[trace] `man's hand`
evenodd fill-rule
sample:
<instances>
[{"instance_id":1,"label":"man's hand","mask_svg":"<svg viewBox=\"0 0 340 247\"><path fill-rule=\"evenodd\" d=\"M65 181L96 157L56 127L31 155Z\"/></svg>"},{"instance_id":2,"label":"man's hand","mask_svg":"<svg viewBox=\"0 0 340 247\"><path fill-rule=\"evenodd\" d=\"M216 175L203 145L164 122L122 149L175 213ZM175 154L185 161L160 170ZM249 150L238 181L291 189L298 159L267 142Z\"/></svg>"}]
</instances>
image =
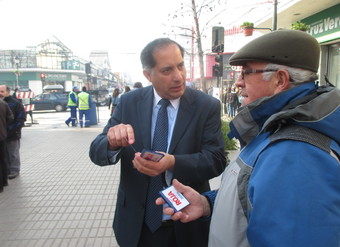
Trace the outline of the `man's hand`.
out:
<instances>
[{"instance_id":1,"label":"man's hand","mask_svg":"<svg viewBox=\"0 0 340 247\"><path fill-rule=\"evenodd\" d=\"M114 126L110 128L107 134L108 144L108 148L111 150L115 150L129 145L134 143L135 141L134 135L134 131L131 125L127 124L120 124Z\"/></svg>"},{"instance_id":2,"label":"man's hand","mask_svg":"<svg viewBox=\"0 0 340 247\"><path fill-rule=\"evenodd\" d=\"M184 223L190 222L204 216L209 216L211 213L210 206L207 198L201 195L196 191L190 187L182 184L178 180L174 179L173 184L177 191L182 193L185 197L190 203L187 207L176 213L172 208L168 207L163 210L164 214L171 215L171 219L175 221L179 220ZM166 203L163 198L159 197L156 201L156 205L161 205Z\"/></svg>"},{"instance_id":3,"label":"man's hand","mask_svg":"<svg viewBox=\"0 0 340 247\"><path fill-rule=\"evenodd\" d=\"M160 161L156 162L142 158L140 155L142 154L140 153L135 153L135 157L133 161L132 161L135 168L140 172L147 175L152 176L156 176L166 171L167 170L173 170L174 164L175 164L175 160L174 156L163 152L158 152L164 154L164 156Z\"/></svg>"}]
</instances>

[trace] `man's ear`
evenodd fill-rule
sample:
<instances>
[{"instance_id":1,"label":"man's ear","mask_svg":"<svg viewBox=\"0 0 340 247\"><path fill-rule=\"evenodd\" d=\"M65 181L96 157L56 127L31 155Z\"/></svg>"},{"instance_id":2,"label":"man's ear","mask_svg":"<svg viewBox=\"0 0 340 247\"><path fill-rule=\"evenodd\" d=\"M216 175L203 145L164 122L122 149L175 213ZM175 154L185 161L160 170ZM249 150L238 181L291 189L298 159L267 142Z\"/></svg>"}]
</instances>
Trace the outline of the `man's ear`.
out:
<instances>
[{"instance_id":1,"label":"man's ear","mask_svg":"<svg viewBox=\"0 0 340 247\"><path fill-rule=\"evenodd\" d=\"M151 82L151 76L149 71L145 70L143 70L143 71L144 76L149 80L147 81Z\"/></svg>"},{"instance_id":2,"label":"man's ear","mask_svg":"<svg viewBox=\"0 0 340 247\"><path fill-rule=\"evenodd\" d=\"M290 86L290 76L288 72L289 71L283 70L279 70L277 73L277 79L278 79L276 83L279 90L282 91L288 89Z\"/></svg>"}]
</instances>

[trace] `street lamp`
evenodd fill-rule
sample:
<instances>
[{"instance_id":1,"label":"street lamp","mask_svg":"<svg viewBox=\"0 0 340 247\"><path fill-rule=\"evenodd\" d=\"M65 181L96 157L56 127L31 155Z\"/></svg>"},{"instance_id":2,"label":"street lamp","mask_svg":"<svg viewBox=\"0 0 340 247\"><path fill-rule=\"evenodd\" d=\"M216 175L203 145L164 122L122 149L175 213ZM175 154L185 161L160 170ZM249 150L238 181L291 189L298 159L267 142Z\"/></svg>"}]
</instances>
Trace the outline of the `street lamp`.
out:
<instances>
[{"instance_id":1,"label":"street lamp","mask_svg":"<svg viewBox=\"0 0 340 247\"><path fill-rule=\"evenodd\" d=\"M19 69L18 71L20 61L18 56L15 56L14 61L14 62L16 65L16 73L15 71L16 77L16 88L18 88L19 84Z\"/></svg>"}]
</instances>

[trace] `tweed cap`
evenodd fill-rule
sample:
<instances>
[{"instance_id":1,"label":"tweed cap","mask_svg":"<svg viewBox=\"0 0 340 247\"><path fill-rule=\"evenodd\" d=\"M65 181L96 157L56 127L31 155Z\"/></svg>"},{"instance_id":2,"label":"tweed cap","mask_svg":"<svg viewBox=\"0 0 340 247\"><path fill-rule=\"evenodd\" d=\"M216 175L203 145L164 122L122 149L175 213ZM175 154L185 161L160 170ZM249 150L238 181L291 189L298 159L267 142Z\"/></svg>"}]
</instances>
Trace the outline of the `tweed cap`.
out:
<instances>
[{"instance_id":1,"label":"tweed cap","mask_svg":"<svg viewBox=\"0 0 340 247\"><path fill-rule=\"evenodd\" d=\"M320 47L317 40L309 34L301 31L293 30L277 30L261 36L251 41L240 49L230 57L229 63L236 66L243 65L247 62L252 61L263 61L298 68L309 70L314 72L318 72L320 53Z\"/></svg>"}]
</instances>

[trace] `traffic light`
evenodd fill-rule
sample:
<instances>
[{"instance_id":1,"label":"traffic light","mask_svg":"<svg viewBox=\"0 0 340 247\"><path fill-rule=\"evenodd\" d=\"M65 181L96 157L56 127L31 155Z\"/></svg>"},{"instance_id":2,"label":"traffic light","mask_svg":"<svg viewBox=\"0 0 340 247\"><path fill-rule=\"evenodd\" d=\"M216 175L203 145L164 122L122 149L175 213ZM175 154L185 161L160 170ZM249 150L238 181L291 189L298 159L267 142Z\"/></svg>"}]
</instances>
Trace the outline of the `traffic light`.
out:
<instances>
[{"instance_id":1,"label":"traffic light","mask_svg":"<svg viewBox=\"0 0 340 247\"><path fill-rule=\"evenodd\" d=\"M221 55L217 55L215 56L215 60L216 64L213 67L213 76L218 77L222 77L223 75L223 57Z\"/></svg>"},{"instance_id":2,"label":"traffic light","mask_svg":"<svg viewBox=\"0 0 340 247\"><path fill-rule=\"evenodd\" d=\"M85 71L87 75L91 74L91 62L87 63L85 65Z\"/></svg>"},{"instance_id":3,"label":"traffic light","mask_svg":"<svg viewBox=\"0 0 340 247\"><path fill-rule=\"evenodd\" d=\"M224 51L224 27L213 27L212 34L212 52L217 53L223 53Z\"/></svg>"},{"instance_id":4,"label":"traffic light","mask_svg":"<svg viewBox=\"0 0 340 247\"><path fill-rule=\"evenodd\" d=\"M45 82L46 76L44 73L41 73L40 76L42 82Z\"/></svg>"}]
</instances>

